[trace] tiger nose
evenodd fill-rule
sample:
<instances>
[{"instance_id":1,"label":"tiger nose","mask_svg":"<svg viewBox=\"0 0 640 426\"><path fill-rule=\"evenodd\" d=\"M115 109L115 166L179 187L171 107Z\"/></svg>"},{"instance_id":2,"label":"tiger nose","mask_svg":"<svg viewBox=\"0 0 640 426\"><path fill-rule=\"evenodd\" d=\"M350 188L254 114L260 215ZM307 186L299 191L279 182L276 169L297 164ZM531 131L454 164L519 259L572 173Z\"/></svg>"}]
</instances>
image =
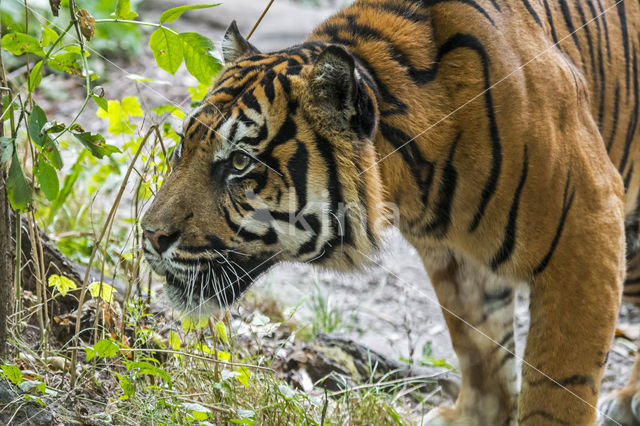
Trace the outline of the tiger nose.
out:
<instances>
[{"instance_id":1,"label":"tiger nose","mask_svg":"<svg viewBox=\"0 0 640 426\"><path fill-rule=\"evenodd\" d=\"M159 230L153 231L145 229L144 231L144 235L150 243L154 250L159 254L163 253L177 241L180 235L180 231L176 231L172 233L169 233L163 230Z\"/></svg>"}]
</instances>

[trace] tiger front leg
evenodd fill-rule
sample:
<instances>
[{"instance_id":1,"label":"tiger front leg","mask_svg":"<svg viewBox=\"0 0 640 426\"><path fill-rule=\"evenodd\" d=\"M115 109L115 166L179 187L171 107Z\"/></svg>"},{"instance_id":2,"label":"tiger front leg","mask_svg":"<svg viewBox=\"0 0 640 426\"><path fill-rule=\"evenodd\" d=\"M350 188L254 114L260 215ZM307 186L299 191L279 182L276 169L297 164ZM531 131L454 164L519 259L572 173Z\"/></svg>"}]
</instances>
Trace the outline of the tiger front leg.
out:
<instances>
[{"instance_id":1,"label":"tiger front leg","mask_svg":"<svg viewBox=\"0 0 640 426\"><path fill-rule=\"evenodd\" d=\"M640 347L632 369L624 387L617 389L604 397L600 405L601 411L601 426L625 425L634 426L640 425ZM640 253L638 243L640 243L640 236L638 231L632 227L627 227L626 231L627 247L627 272L624 283L623 302L630 303L640 310Z\"/></svg>"},{"instance_id":2,"label":"tiger front leg","mask_svg":"<svg viewBox=\"0 0 640 426\"><path fill-rule=\"evenodd\" d=\"M624 242L621 218L614 212L581 216L576 214L583 206L577 205L573 215L569 214L563 234L549 263L536 274L532 282L530 309L531 321L522 370L522 384L518 407L518 423L523 426L542 425L594 425L597 417L596 407L601 380L614 330L620 301L624 263ZM582 204L583 198L576 197L576 204Z\"/></svg>"},{"instance_id":3,"label":"tiger front leg","mask_svg":"<svg viewBox=\"0 0 640 426\"><path fill-rule=\"evenodd\" d=\"M515 424L517 393L517 377L514 359L515 350L513 320L514 293L512 284L485 269L475 267L472 263L452 253L422 256L439 299L459 362L462 375L461 391L453 407L439 407L428 414L423 420L422 425L508 425Z\"/></svg>"}]
</instances>

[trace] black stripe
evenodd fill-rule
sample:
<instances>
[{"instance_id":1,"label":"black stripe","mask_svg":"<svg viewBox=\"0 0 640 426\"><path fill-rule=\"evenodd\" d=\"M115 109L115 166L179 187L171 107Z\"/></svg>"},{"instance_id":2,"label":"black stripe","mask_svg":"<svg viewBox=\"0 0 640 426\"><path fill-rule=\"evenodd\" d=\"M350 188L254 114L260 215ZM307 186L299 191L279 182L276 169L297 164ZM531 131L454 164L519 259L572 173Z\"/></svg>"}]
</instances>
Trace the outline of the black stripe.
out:
<instances>
[{"instance_id":1,"label":"black stripe","mask_svg":"<svg viewBox=\"0 0 640 426\"><path fill-rule=\"evenodd\" d=\"M623 181L624 185L625 192L627 191L629 186L630 182L633 172L633 168L634 164L632 162L630 166L628 171L625 176Z\"/></svg>"},{"instance_id":2,"label":"black stripe","mask_svg":"<svg viewBox=\"0 0 640 426\"><path fill-rule=\"evenodd\" d=\"M547 0L544 0L545 10L546 15L551 31L551 33L554 44L558 44L558 40L553 21L552 11L549 5Z\"/></svg>"},{"instance_id":3,"label":"black stripe","mask_svg":"<svg viewBox=\"0 0 640 426\"><path fill-rule=\"evenodd\" d=\"M563 18L567 27L568 32L570 33L573 40L581 55L582 56L581 48L578 37L573 24L571 16L571 12L568 5L566 0L559 0L561 12L562 12Z\"/></svg>"},{"instance_id":4,"label":"black stripe","mask_svg":"<svg viewBox=\"0 0 640 426\"><path fill-rule=\"evenodd\" d=\"M472 222L469 228L469 232L475 231L484 215L487 206L496 191L498 180L500 174L502 161L502 154L500 138L490 89L491 87L489 66L490 62L489 56L481 42L475 36L468 34L456 33L447 40L440 49L438 57L441 58L448 53L459 48L468 48L475 51L480 57L482 64L485 90L484 93L487 118L488 118L491 143L492 160L492 164L489 176L481 194L481 198Z\"/></svg>"},{"instance_id":5,"label":"black stripe","mask_svg":"<svg viewBox=\"0 0 640 426\"><path fill-rule=\"evenodd\" d=\"M545 270L552 257L563 231L566 218L574 200L575 189L572 189L570 195L569 194L570 178L568 177L565 185L563 197L563 207L559 223L549 249L547 253L533 270L533 276L537 275Z\"/></svg>"},{"instance_id":6,"label":"black stripe","mask_svg":"<svg viewBox=\"0 0 640 426\"><path fill-rule=\"evenodd\" d=\"M588 386L594 396L597 392L596 385L592 376L588 375L573 375L568 377L567 377L553 381L547 377L544 377L538 380L528 382L529 386L534 387L542 385L551 385L563 388L570 386Z\"/></svg>"},{"instance_id":7,"label":"black stripe","mask_svg":"<svg viewBox=\"0 0 640 426\"><path fill-rule=\"evenodd\" d=\"M264 244L269 245L274 244L277 240L277 236L274 230L271 228L262 236L246 230L247 229L242 228L233 222L227 209L224 207L222 208L227 225L235 235L239 237L245 242L249 242L259 240L261 240Z\"/></svg>"},{"instance_id":8,"label":"black stripe","mask_svg":"<svg viewBox=\"0 0 640 426\"><path fill-rule=\"evenodd\" d=\"M360 43L364 40L374 40L377 42L384 42L387 46L390 55L393 60L406 70L408 76L412 79L415 84L424 84L433 80L436 68L430 69L418 69L412 64L408 55L404 52L395 44L393 39L388 37L379 31L367 25L355 22L356 16L350 15L344 15L347 20L347 25L341 25L335 24L322 27L322 32L328 34L338 34L340 31L348 33L359 39L349 43L352 47Z\"/></svg>"},{"instance_id":9,"label":"black stripe","mask_svg":"<svg viewBox=\"0 0 640 426\"><path fill-rule=\"evenodd\" d=\"M635 135L638 121L639 105L639 92L637 57L635 47L633 49L633 60L632 64L633 68L633 80L634 106L630 117L621 160L618 170L622 173L624 170L628 159L629 151Z\"/></svg>"},{"instance_id":10,"label":"black stripe","mask_svg":"<svg viewBox=\"0 0 640 426\"><path fill-rule=\"evenodd\" d=\"M516 224L521 194L523 188L528 174L528 148L526 144L524 147L524 156L521 177L515 193L508 217L507 224L504 231L504 237L502 245L491 262L491 267L494 271L503 263L508 260L514 250L516 235Z\"/></svg>"},{"instance_id":11,"label":"black stripe","mask_svg":"<svg viewBox=\"0 0 640 426\"><path fill-rule=\"evenodd\" d=\"M330 211L335 213L339 212L340 203L344 203L344 199L342 195L342 187L339 180L338 173L338 167L335 159L334 150L331 142L326 139L322 136L316 133L315 135L316 147L320 154L324 162L328 176L327 191L328 189L331 206ZM339 218L332 215L332 220L331 224L333 229L334 241L333 247L342 242L346 244L351 244L353 240L350 224L348 220L348 216L344 215L343 217L346 223L341 223Z\"/></svg>"},{"instance_id":12,"label":"black stripe","mask_svg":"<svg viewBox=\"0 0 640 426\"><path fill-rule=\"evenodd\" d=\"M609 37L607 21L607 16L604 10L600 0L596 0L599 8L599 15L602 20L605 37L605 45L607 53L607 57L609 61L611 58L610 42Z\"/></svg>"},{"instance_id":13,"label":"black stripe","mask_svg":"<svg viewBox=\"0 0 640 426\"><path fill-rule=\"evenodd\" d=\"M590 59L591 59L591 64L592 76L596 76L596 68L594 50L589 26L587 25L587 21L580 1L576 1L576 5L581 22L581 26L580 29L584 30L588 46Z\"/></svg>"},{"instance_id":14,"label":"black stripe","mask_svg":"<svg viewBox=\"0 0 640 426\"><path fill-rule=\"evenodd\" d=\"M248 108L255 110L258 114L262 114L262 109L260 104L258 100L255 96L252 91L246 91L242 96L241 100L244 105Z\"/></svg>"},{"instance_id":15,"label":"black stripe","mask_svg":"<svg viewBox=\"0 0 640 426\"><path fill-rule=\"evenodd\" d=\"M514 359L514 353L505 351L502 355L501 359L498 365L495 366L493 370L493 374L497 374L506 364L508 361Z\"/></svg>"},{"instance_id":16,"label":"black stripe","mask_svg":"<svg viewBox=\"0 0 640 426\"><path fill-rule=\"evenodd\" d=\"M521 426L524 423L529 420L535 420L536 417L541 417L549 421L552 421L560 424L569 426L570 423L560 419L551 413L541 410L536 410L529 413L520 418L518 422Z\"/></svg>"},{"instance_id":17,"label":"black stripe","mask_svg":"<svg viewBox=\"0 0 640 426\"><path fill-rule=\"evenodd\" d=\"M472 0L423 0L424 5L430 7L443 3L447 3L451 2L460 3L470 6L485 17L494 27L495 25L493 20L487 12L478 4Z\"/></svg>"},{"instance_id":18,"label":"black stripe","mask_svg":"<svg viewBox=\"0 0 640 426\"><path fill-rule=\"evenodd\" d=\"M630 89L630 54L629 39L624 1L618 1L616 3L618 15L620 21L620 25L622 41L623 45L625 62L626 88L626 95L628 100Z\"/></svg>"},{"instance_id":19,"label":"black stripe","mask_svg":"<svg viewBox=\"0 0 640 426\"><path fill-rule=\"evenodd\" d=\"M492 350L492 353L498 352L499 350L505 348L503 347L507 347L507 345L510 341L513 344L508 348L510 349L513 345L514 332L512 328L510 331L506 333L500 341L496 345Z\"/></svg>"},{"instance_id":20,"label":"black stripe","mask_svg":"<svg viewBox=\"0 0 640 426\"><path fill-rule=\"evenodd\" d=\"M592 1L588 1L587 3L593 19L596 24L596 28L598 36L598 55L597 59L598 65L598 78L596 78L594 74L593 78L597 83L599 87L599 104L598 109L597 124L600 131L602 133L604 110L606 95L605 97L606 84L604 66L604 60L602 50L602 30L598 16Z\"/></svg>"},{"instance_id":21,"label":"black stripe","mask_svg":"<svg viewBox=\"0 0 640 426\"><path fill-rule=\"evenodd\" d=\"M640 284L640 277L636 277L636 278L625 279L624 284L624 285L633 284Z\"/></svg>"},{"instance_id":22,"label":"black stripe","mask_svg":"<svg viewBox=\"0 0 640 426\"><path fill-rule=\"evenodd\" d=\"M358 5L362 8L373 9L383 11L416 23L421 23L428 20L428 15L421 13L406 3L401 3L390 1L386 2L378 3L361 3Z\"/></svg>"},{"instance_id":23,"label":"black stripe","mask_svg":"<svg viewBox=\"0 0 640 426\"><path fill-rule=\"evenodd\" d=\"M538 15L531 5L529 1L530 0L523 0L523 2L526 8L529 13L540 27L543 28L543 26L539 16Z\"/></svg>"},{"instance_id":24,"label":"black stripe","mask_svg":"<svg viewBox=\"0 0 640 426\"><path fill-rule=\"evenodd\" d=\"M382 136L393 146L395 150L401 154L411 173L416 183L417 188L421 195L421 200L423 204L427 203L434 175L435 168L435 164L423 158L414 143L407 143L411 138L400 130L390 125L384 121L380 121L378 128Z\"/></svg>"},{"instance_id":25,"label":"black stripe","mask_svg":"<svg viewBox=\"0 0 640 426\"><path fill-rule=\"evenodd\" d=\"M458 174L453 164L453 158L460 136L459 134L451 145L450 151L447 159L444 165L441 179L441 183L434 209L435 218L426 225L424 232L432 235L437 238L442 238L446 235L451 222L451 209L457 183Z\"/></svg>"},{"instance_id":26,"label":"black stripe","mask_svg":"<svg viewBox=\"0 0 640 426\"><path fill-rule=\"evenodd\" d=\"M619 119L619 109L620 105L619 86L617 83L614 93L614 107L612 119L612 131L608 140L606 148L609 153L616 136Z\"/></svg>"},{"instance_id":27,"label":"black stripe","mask_svg":"<svg viewBox=\"0 0 640 426\"><path fill-rule=\"evenodd\" d=\"M306 145L298 141L296 151L292 157L288 160L287 166L292 184L293 183L296 193L297 203L297 212L296 214L306 207L307 201L307 187L308 161L309 157Z\"/></svg>"},{"instance_id":28,"label":"black stripe","mask_svg":"<svg viewBox=\"0 0 640 426\"><path fill-rule=\"evenodd\" d=\"M491 293L485 291L483 298L483 310L481 319L473 325L477 327L486 321L493 313L510 305L513 301L513 289L507 288Z\"/></svg>"}]
</instances>

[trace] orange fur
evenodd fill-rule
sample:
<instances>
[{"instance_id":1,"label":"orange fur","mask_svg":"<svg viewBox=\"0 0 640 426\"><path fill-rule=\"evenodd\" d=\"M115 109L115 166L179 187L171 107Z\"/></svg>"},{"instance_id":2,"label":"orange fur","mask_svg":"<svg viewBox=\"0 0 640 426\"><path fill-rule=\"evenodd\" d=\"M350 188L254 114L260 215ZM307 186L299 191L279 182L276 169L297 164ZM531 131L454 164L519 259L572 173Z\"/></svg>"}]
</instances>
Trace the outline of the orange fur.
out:
<instances>
[{"instance_id":1,"label":"orange fur","mask_svg":"<svg viewBox=\"0 0 640 426\"><path fill-rule=\"evenodd\" d=\"M233 25L225 37L225 56L231 61L219 75L204 102L185 122L182 156L141 223L149 235L172 235L173 246L146 247L153 267L166 275L180 305L188 310L216 296L220 306L232 302L260 272L277 261L307 261L339 269L361 267L376 249L392 203L400 216L394 222L421 255L441 301L463 374L463 387L455 407L431 413L434 424L592 424L604 364L613 333L625 272L625 223L628 253L633 258L640 235L638 120L638 60L640 9L635 2L615 6L613 0L568 2L492 0L444 1L359 0L318 27L303 45L263 55L241 37ZM516 397L513 355L513 291L519 286L531 289L531 330L527 341L521 393ZM240 151L253 158L248 171L233 170L228 161ZM293 215L307 218L312 230L286 222ZM200 298L188 297L183 288L202 292ZM640 389L637 373L630 382L630 389ZM189 279L179 265L193 265ZM237 251L251 256L251 262L236 256ZM572 32L595 17L585 28Z\"/></svg>"}]
</instances>

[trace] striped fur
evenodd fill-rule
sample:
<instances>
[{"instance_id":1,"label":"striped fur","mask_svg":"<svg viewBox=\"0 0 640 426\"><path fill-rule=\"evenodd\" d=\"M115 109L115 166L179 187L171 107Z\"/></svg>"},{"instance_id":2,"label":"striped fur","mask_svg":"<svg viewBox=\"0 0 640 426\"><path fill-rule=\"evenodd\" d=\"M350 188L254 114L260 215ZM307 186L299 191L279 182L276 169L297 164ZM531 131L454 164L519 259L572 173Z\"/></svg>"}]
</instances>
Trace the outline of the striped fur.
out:
<instances>
[{"instance_id":1,"label":"striped fur","mask_svg":"<svg viewBox=\"0 0 640 426\"><path fill-rule=\"evenodd\" d=\"M227 62L204 101L186 120L173 171L141 222L148 235L161 230L167 238L160 253L149 241L145 250L153 269L166 276L170 296L185 311L229 305L267 268L278 261L304 261L338 269L360 268L379 245L381 230L392 221L421 254L443 308L463 375L462 389L455 406L430 413L431 424L590 424L595 422L597 396L623 288L626 263L630 264L623 294L640 305L640 193L639 104L640 4L631 1L595 0L359 0L318 27L303 44L265 55L242 38L234 24L228 30L222 47ZM531 290L531 322L518 397L514 357L513 294L518 286ZM640 387L640 366L623 393L611 400L616 407L626 406ZM233 169L239 151L250 158L246 169Z\"/></svg>"}]
</instances>

